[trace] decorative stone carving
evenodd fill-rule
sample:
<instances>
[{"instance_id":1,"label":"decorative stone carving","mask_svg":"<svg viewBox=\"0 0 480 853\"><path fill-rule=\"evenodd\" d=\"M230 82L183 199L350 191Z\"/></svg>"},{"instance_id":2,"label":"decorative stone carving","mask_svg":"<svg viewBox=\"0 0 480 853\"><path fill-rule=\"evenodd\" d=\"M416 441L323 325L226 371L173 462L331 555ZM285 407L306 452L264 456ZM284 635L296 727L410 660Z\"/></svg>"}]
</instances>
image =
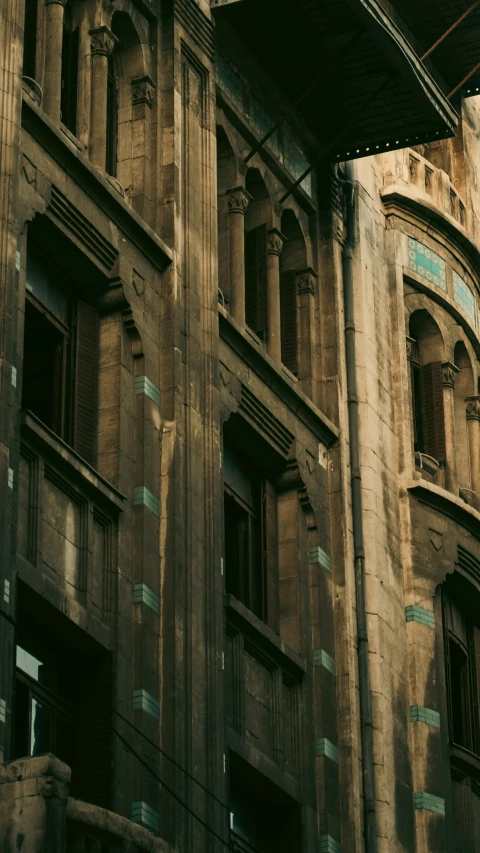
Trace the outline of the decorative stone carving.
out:
<instances>
[{"instance_id":1,"label":"decorative stone carving","mask_svg":"<svg viewBox=\"0 0 480 853\"><path fill-rule=\"evenodd\" d=\"M281 253L286 238L277 228L273 228L268 231L267 242L267 248L268 254L271 254L279 256Z\"/></svg>"},{"instance_id":2,"label":"decorative stone carving","mask_svg":"<svg viewBox=\"0 0 480 853\"><path fill-rule=\"evenodd\" d=\"M307 268L297 271L296 275L297 277L297 290L298 294L307 293L314 295L316 282L318 275L312 268Z\"/></svg>"},{"instance_id":3,"label":"decorative stone carving","mask_svg":"<svg viewBox=\"0 0 480 853\"><path fill-rule=\"evenodd\" d=\"M100 26L100 27L90 30L91 40L91 52L93 56L109 56L118 40L117 38L109 28L105 26Z\"/></svg>"},{"instance_id":4,"label":"decorative stone carving","mask_svg":"<svg viewBox=\"0 0 480 853\"><path fill-rule=\"evenodd\" d=\"M448 361L442 364L442 383L444 387L454 388L455 375L459 372L459 368L458 368L451 362Z\"/></svg>"},{"instance_id":5,"label":"decorative stone carving","mask_svg":"<svg viewBox=\"0 0 480 853\"><path fill-rule=\"evenodd\" d=\"M433 170L429 169L430 168L425 167L425 188L428 193L432 193L432 180Z\"/></svg>"},{"instance_id":6,"label":"decorative stone carving","mask_svg":"<svg viewBox=\"0 0 480 853\"><path fill-rule=\"evenodd\" d=\"M409 156L409 172L411 181L416 183L418 178L418 166L419 162L416 157Z\"/></svg>"},{"instance_id":7,"label":"decorative stone carving","mask_svg":"<svg viewBox=\"0 0 480 853\"><path fill-rule=\"evenodd\" d=\"M450 203L451 213L454 217L456 214L456 210L457 196L455 192L451 189L450 192Z\"/></svg>"},{"instance_id":8,"label":"decorative stone carving","mask_svg":"<svg viewBox=\"0 0 480 853\"><path fill-rule=\"evenodd\" d=\"M466 416L467 420L476 420L480 421L480 395L474 395L476 396L467 397L466 400L467 404L466 409Z\"/></svg>"},{"instance_id":9,"label":"decorative stone carving","mask_svg":"<svg viewBox=\"0 0 480 853\"><path fill-rule=\"evenodd\" d=\"M132 105L145 104L151 109L153 103L156 84L150 76L146 75L132 79Z\"/></svg>"},{"instance_id":10,"label":"decorative stone carving","mask_svg":"<svg viewBox=\"0 0 480 853\"><path fill-rule=\"evenodd\" d=\"M227 191L228 205L228 213L238 213L245 214L249 203L252 197L243 186L239 186Z\"/></svg>"}]
</instances>

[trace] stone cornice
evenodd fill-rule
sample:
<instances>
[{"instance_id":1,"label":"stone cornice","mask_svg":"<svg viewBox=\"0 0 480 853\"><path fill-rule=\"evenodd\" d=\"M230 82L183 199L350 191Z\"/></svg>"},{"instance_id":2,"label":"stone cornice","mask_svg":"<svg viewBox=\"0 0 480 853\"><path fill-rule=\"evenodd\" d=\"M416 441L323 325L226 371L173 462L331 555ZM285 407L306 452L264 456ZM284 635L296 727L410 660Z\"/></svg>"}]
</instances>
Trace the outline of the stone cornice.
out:
<instances>
[{"instance_id":1,"label":"stone cornice","mask_svg":"<svg viewBox=\"0 0 480 853\"><path fill-rule=\"evenodd\" d=\"M420 502L440 512L445 516L452 519L472 534L480 542L480 513L457 496L436 485L424 480L414 480L406 483L406 487L411 496Z\"/></svg>"},{"instance_id":2,"label":"stone cornice","mask_svg":"<svg viewBox=\"0 0 480 853\"><path fill-rule=\"evenodd\" d=\"M22 125L52 158L81 188L84 192L92 198L102 211L156 268L162 271L168 266L172 258L172 251L121 197L101 173L93 167L89 160L73 146L57 126L29 98L23 96Z\"/></svg>"},{"instance_id":3,"label":"stone cornice","mask_svg":"<svg viewBox=\"0 0 480 853\"><path fill-rule=\"evenodd\" d=\"M249 366L312 433L327 447L331 447L338 438L338 429L314 404L281 370L267 355L260 343L256 346L246 335L227 311L219 304L218 309L219 316L220 336L231 348Z\"/></svg>"},{"instance_id":4,"label":"stone cornice","mask_svg":"<svg viewBox=\"0 0 480 853\"><path fill-rule=\"evenodd\" d=\"M438 231L439 235L447 238L455 249L467 259L472 267L476 276L480 281L480 248L471 238L468 232L454 217L444 213L430 200L413 193L410 189L403 185L391 185L380 190L381 199L385 208L386 216L399 215L402 219L402 213L409 215L426 226L429 236L435 238L432 227Z\"/></svg>"}]
</instances>

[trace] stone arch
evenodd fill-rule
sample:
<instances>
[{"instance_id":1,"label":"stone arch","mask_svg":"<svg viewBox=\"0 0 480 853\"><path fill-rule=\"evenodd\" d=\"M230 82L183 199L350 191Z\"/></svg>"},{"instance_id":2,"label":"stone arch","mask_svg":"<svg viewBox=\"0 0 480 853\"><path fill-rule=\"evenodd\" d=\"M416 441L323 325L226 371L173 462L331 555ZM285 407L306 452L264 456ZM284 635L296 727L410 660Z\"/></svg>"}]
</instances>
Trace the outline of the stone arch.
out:
<instances>
[{"instance_id":1,"label":"stone arch","mask_svg":"<svg viewBox=\"0 0 480 853\"><path fill-rule=\"evenodd\" d=\"M261 225L265 225L270 229L273 224L273 207L270 194L263 176L258 169L252 168L247 170L245 181L245 187L251 198L247 210L245 218L245 229L247 232Z\"/></svg>"},{"instance_id":2,"label":"stone arch","mask_svg":"<svg viewBox=\"0 0 480 853\"><path fill-rule=\"evenodd\" d=\"M438 324L430 312L425 308L418 308L410 315L409 322L409 336L415 340L418 354L418 360L420 365L435 361L445 362L445 347L444 338Z\"/></svg>"}]
</instances>

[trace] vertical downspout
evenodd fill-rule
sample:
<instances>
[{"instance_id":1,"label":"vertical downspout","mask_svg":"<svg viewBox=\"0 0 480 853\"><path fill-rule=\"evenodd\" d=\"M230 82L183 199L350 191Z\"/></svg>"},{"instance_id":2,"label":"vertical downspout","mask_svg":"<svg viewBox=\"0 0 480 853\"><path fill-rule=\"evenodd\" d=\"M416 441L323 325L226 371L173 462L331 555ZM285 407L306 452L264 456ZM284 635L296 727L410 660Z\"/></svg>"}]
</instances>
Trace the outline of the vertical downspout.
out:
<instances>
[{"instance_id":1,"label":"vertical downspout","mask_svg":"<svg viewBox=\"0 0 480 853\"><path fill-rule=\"evenodd\" d=\"M349 429L354 551L357 616L357 631L360 715L361 719L361 742L363 778L364 824L365 853L376 853L376 818L372 718L368 652L367 620L365 586L365 560L359 426L359 403L357 389L353 267L353 262L356 239L356 218L354 172L353 162L349 161L345 163L346 217L346 240L342 253L343 273L346 363L347 394Z\"/></svg>"}]
</instances>

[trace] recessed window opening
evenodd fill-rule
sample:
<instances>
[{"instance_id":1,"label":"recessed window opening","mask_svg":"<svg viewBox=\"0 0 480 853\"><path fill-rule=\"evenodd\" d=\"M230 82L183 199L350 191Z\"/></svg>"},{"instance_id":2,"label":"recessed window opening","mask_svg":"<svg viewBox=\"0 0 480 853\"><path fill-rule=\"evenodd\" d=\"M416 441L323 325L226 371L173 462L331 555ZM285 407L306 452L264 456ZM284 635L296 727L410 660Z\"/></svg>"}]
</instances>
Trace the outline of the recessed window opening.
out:
<instances>
[{"instance_id":1,"label":"recessed window opening","mask_svg":"<svg viewBox=\"0 0 480 853\"><path fill-rule=\"evenodd\" d=\"M62 49L61 94L61 121L72 133L76 135L77 113L78 56L79 52L79 29L73 27L73 12L71 2L67 2L64 12L64 19Z\"/></svg>"},{"instance_id":2,"label":"recessed window opening","mask_svg":"<svg viewBox=\"0 0 480 853\"><path fill-rule=\"evenodd\" d=\"M22 76L29 78L26 83L36 79L36 61L37 39L37 0L25 0L24 31L23 57Z\"/></svg>"},{"instance_id":3,"label":"recessed window opening","mask_svg":"<svg viewBox=\"0 0 480 853\"><path fill-rule=\"evenodd\" d=\"M117 170L117 146L118 124L118 97L113 55L109 55L108 60L107 85L107 114L106 137L107 142L106 159L106 170L109 175L116 178Z\"/></svg>"}]
</instances>

